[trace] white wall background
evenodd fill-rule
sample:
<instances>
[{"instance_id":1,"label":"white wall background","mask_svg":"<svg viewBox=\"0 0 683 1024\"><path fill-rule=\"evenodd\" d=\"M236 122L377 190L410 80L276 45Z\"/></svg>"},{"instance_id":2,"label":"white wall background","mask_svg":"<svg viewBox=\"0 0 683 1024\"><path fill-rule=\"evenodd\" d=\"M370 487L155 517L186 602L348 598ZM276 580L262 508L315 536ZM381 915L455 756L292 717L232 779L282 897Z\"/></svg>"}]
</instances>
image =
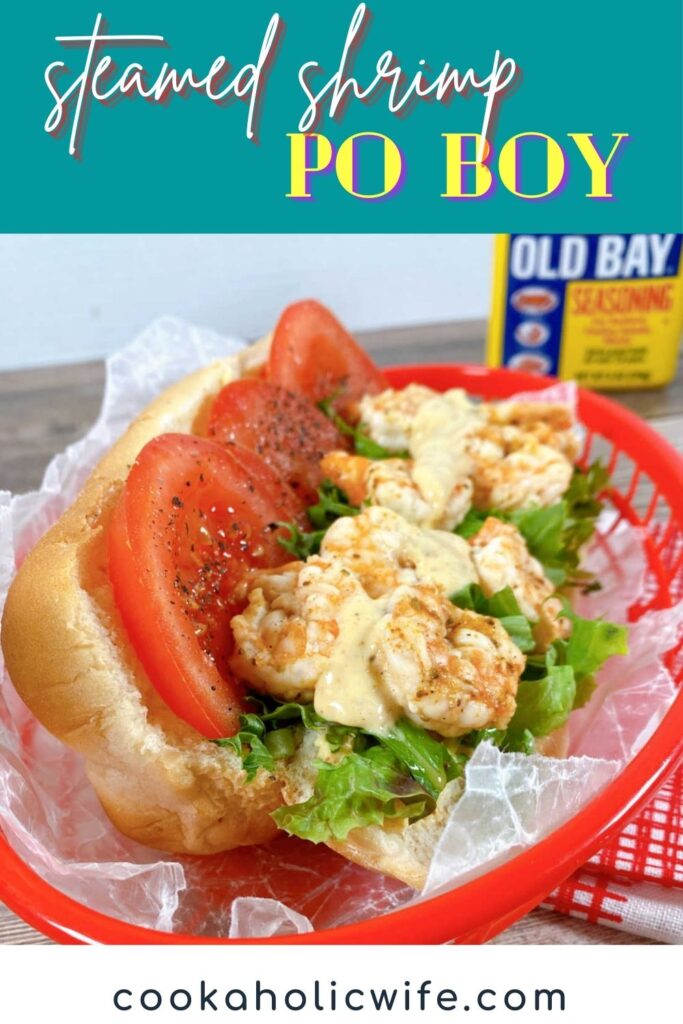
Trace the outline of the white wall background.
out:
<instances>
[{"instance_id":1,"label":"white wall background","mask_svg":"<svg viewBox=\"0 0 683 1024\"><path fill-rule=\"evenodd\" d=\"M491 237L482 235L0 235L0 369L99 358L121 345L158 315L169 313L224 332L252 338L269 330L284 304L309 295L328 303L352 329L368 329L414 323L486 317L490 293Z\"/></svg>"}]
</instances>

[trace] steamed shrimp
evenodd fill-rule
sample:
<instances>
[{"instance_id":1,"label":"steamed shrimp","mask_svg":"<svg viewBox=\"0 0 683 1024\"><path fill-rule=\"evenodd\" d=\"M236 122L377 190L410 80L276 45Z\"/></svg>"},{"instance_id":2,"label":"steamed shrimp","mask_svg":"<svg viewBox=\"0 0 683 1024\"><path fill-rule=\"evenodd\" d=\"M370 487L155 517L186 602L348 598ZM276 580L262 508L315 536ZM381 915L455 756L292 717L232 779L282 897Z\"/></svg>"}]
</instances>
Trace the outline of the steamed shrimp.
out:
<instances>
[{"instance_id":1,"label":"steamed shrimp","mask_svg":"<svg viewBox=\"0 0 683 1024\"><path fill-rule=\"evenodd\" d=\"M473 461L473 504L478 509L497 508L504 510L537 506L546 507L559 501L569 485L573 472L573 465L562 452L549 445L539 442L533 434L529 434L516 427L485 426L469 442L468 451Z\"/></svg>"},{"instance_id":2,"label":"steamed shrimp","mask_svg":"<svg viewBox=\"0 0 683 1024\"><path fill-rule=\"evenodd\" d=\"M341 517L331 525L322 542L320 556L340 561L355 574L368 594L375 599L403 584L431 583L448 595L477 580L469 546L466 541L452 533L441 530L424 529L409 522L395 511L379 506L372 506L362 510L356 517Z\"/></svg>"},{"instance_id":3,"label":"steamed shrimp","mask_svg":"<svg viewBox=\"0 0 683 1024\"><path fill-rule=\"evenodd\" d=\"M237 648L230 664L237 675L258 690L282 699L311 701L322 716L354 726L382 728L404 715L420 725L450 738L486 726L505 727L514 712L517 685L525 660L497 620L454 607L445 595L433 584L403 584L377 598L370 598L355 575L337 560L314 556L306 563L294 563L258 574L245 611L231 620Z\"/></svg>"},{"instance_id":4,"label":"steamed shrimp","mask_svg":"<svg viewBox=\"0 0 683 1024\"><path fill-rule=\"evenodd\" d=\"M562 606L560 599L552 596L555 589L553 583L546 577L540 562L530 554L524 538L514 525L505 523L494 517L488 517L479 531L469 539L473 561L484 593L489 596L506 587L510 587L525 617L533 623L533 633L539 650L545 650L556 637L567 634L568 621L560 617Z\"/></svg>"},{"instance_id":5,"label":"steamed shrimp","mask_svg":"<svg viewBox=\"0 0 683 1024\"><path fill-rule=\"evenodd\" d=\"M534 402L509 400L502 402L485 404L482 408L487 422L493 426L510 426L515 427L534 437L541 443L560 451L570 460L575 460L579 452L579 437L575 428L575 421L571 406L565 403Z\"/></svg>"},{"instance_id":6,"label":"steamed shrimp","mask_svg":"<svg viewBox=\"0 0 683 1024\"><path fill-rule=\"evenodd\" d=\"M560 403L510 402L485 404L482 408L485 421L476 428L468 442L468 453L473 460L474 506L481 509L498 508L505 510L533 506L546 507L558 501L569 486L573 471L573 459L577 456L579 443L570 407Z\"/></svg>"},{"instance_id":7,"label":"steamed shrimp","mask_svg":"<svg viewBox=\"0 0 683 1024\"><path fill-rule=\"evenodd\" d=\"M232 619L231 626L235 640L235 651L229 663L235 674L259 691L267 692L283 700L312 700L316 683L331 653L339 632L338 620L344 603L362 589L359 580L343 565L313 555L306 563L297 561L272 569L264 570L254 575L246 609Z\"/></svg>"},{"instance_id":8,"label":"steamed shrimp","mask_svg":"<svg viewBox=\"0 0 683 1024\"><path fill-rule=\"evenodd\" d=\"M456 607L430 586L401 586L391 597L388 612L377 625L373 633L374 652L373 669L381 684L407 717L418 725L447 737L460 736L471 730L489 727L506 728L515 711L518 682L526 660L498 620Z\"/></svg>"},{"instance_id":9,"label":"steamed shrimp","mask_svg":"<svg viewBox=\"0 0 683 1024\"><path fill-rule=\"evenodd\" d=\"M327 453L320 464L324 475L343 490L353 504L360 505L365 501L393 510L411 523L446 530L450 530L462 521L470 507L473 489L472 481L466 476L456 480L452 486L444 507L435 511L434 506L424 495L415 479L415 462L409 459L395 458L375 461L341 451Z\"/></svg>"},{"instance_id":10,"label":"steamed shrimp","mask_svg":"<svg viewBox=\"0 0 683 1024\"><path fill-rule=\"evenodd\" d=\"M402 389L388 389L377 395L367 395L360 401L360 417L371 438L392 452L399 452L409 448L410 437L415 415L424 403L437 394L433 389L413 382Z\"/></svg>"},{"instance_id":11,"label":"steamed shrimp","mask_svg":"<svg viewBox=\"0 0 683 1024\"><path fill-rule=\"evenodd\" d=\"M384 469L370 471L367 464L357 463L344 470L356 494L393 509L416 523L450 529L462 520L472 500L476 508L496 507L505 509L554 504L568 487L579 445L571 406L561 403L510 401L475 406L459 388L441 394L421 385L413 384L402 390L388 390L376 396L368 396L361 401L361 417L372 438L396 453L405 448L413 460L403 465L390 459Z\"/></svg>"}]
</instances>

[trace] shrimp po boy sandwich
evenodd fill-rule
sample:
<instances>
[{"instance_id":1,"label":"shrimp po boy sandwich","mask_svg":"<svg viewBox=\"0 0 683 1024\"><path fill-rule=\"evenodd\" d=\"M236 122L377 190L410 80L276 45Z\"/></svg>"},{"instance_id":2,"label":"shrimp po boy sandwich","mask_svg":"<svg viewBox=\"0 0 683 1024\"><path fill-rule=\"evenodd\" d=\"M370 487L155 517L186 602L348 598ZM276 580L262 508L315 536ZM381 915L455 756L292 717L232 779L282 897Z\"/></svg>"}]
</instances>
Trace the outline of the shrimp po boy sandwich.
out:
<instances>
[{"instance_id":1,"label":"shrimp po boy sandwich","mask_svg":"<svg viewBox=\"0 0 683 1024\"><path fill-rule=\"evenodd\" d=\"M572 586L584 581L579 554L593 527L604 477L598 467L576 468L578 444L571 407L540 402L479 403L458 388L441 392L416 381L396 389L328 310L311 300L286 308L270 338L178 381L149 405L99 463L77 499L25 558L11 586L2 621L2 648L12 682L30 709L51 732L85 756L87 773L110 819L123 833L148 846L177 853L206 854L269 841L281 831L328 845L352 860L421 888L438 838L465 785L465 767L477 744L490 741L506 751L564 756L569 713L589 698L600 663L625 649L623 629L578 617L571 609Z\"/></svg>"}]
</instances>

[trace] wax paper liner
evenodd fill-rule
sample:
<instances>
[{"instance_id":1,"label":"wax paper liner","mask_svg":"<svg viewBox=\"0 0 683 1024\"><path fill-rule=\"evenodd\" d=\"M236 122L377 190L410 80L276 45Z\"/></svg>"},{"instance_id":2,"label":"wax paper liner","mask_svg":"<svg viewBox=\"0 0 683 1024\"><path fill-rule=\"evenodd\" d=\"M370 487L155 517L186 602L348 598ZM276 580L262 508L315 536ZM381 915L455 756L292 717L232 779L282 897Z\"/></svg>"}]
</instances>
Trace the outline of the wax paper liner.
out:
<instances>
[{"instance_id":1,"label":"wax paper liner","mask_svg":"<svg viewBox=\"0 0 683 1024\"><path fill-rule=\"evenodd\" d=\"M107 820L84 773L82 759L46 732L18 698L4 669L0 691L0 825L11 843L36 872L66 894L101 912L145 927L203 935L255 936L286 935L350 923L451 888L519 852L568 819L605 784L645 742L670 705L675 690L661 658L672 645L683 616L679 607L648 614L630 629L630 656L607 663L595 698L571 719L571 757L563 761L503 753L488 745L479 746L468 765L465 794L454 809L435 853L425 893L419 895L399 882L351 864L326 848L283 837L266 846L246 848L206 858L179 858L149 850L121 836ZM104 403L98 420L85 437L52 460L38 492L14 497L0 491L0 606L18 561L74 498L96 462L142 408L165 387L200 366L236 350L243 344L165 317L108 361ZM624 622L629 606L643 590L646 564L637 530L606 512L585 562L598 573L604 589L583 599L582 612ZM570 384L522 396L531 400L564 400L574 404L576 392Z\"/></svg>"}]
</instances>

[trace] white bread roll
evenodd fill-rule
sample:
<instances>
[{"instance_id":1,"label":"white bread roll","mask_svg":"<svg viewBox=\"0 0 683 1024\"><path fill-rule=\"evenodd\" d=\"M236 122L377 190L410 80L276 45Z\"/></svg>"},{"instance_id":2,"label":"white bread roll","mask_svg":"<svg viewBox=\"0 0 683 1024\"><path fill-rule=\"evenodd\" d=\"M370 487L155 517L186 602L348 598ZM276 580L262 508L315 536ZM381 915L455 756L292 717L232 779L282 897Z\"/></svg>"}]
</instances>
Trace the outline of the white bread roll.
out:
<instances>
[{"instance_id":1,"label":"white bread roll","mask_svg":"<svg viewBox=\"0 0 683 1024\"><path fill-rule=\"evenodd\" d=\"M154 437L168 431L192 432L212 398L225 384L245 373L253 360L264 360L264 344L204 368L169 388L144 410L98 465L75 502L26 557L10 588L2 622L2 649L10 676L21 697L47 729L86 757L86 770L111 821L125 834L146 845L171 852L205 854L269 840L278 832L268 812L281 804L280 783L263 772L247 786L239 757L207 740L170 711L150 683L129 642L115 607L106 567L106 532L110 516L131 466L143 446Z\"/></svg>"}]
</instances>

